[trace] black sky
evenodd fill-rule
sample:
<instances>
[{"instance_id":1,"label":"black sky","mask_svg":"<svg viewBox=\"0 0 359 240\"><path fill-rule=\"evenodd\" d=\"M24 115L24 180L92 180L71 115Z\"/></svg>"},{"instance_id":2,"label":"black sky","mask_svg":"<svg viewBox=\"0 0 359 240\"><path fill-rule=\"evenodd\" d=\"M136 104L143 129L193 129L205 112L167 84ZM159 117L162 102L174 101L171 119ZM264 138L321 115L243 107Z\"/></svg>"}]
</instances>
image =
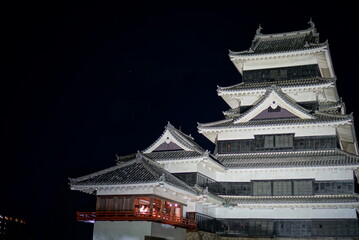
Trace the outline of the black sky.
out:
<instances>
[{"instance_id":1,"label":"black sky","mask_svg":"<svg viewBox=\"0 0 359 240\"><path fill-rule=\"evenodd\" d=\"M357 32L357 14L353 5L341 3L314 3L301 1L276 4L263 3L244 4L240 1L215 3L201 2L187 4L144 2L101 3L54 1L50 2L15 2L4 4L1 11L2 55L3 59L1 79L2 115L2 147L3 151L0 168L1 182L0 213L27 218L33 239L91 239L91 225L75 222L75 212L94 210L94 196L69 191L68 178L82 176L114 165L115 154L124 155L144 149L159 137L168 121L186 133L191 134L200 145L212 151L213 147L207 139L197 133L197 122L203 123L223 119L222 112L229 107L216 94L217 86L229 86L241 81L240 75L228 58L228 50L248 50L259 23L263 28L263 34L307 29L310 16L315 23L322 42L328 39L337 80L339 94L347 105L347 113L354 112L354 117L359 115L356 77L358 49L355 36Z\"/></svg>"}]
</instances>

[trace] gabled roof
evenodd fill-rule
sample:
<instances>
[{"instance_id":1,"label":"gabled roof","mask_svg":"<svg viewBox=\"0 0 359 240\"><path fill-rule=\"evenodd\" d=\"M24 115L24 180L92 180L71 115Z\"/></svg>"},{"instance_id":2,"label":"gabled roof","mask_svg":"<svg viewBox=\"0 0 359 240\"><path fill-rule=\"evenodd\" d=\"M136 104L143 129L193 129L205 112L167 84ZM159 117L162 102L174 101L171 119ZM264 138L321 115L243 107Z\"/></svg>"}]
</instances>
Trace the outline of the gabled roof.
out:
<instances>
[{"instance_id":1,"label":"gabled roof","mask_svg":"<svg viewBox=\"0 0 359 240\"><path fill-rule=\"evenodd\" d=\"M166 160L179 159L185 159L198 158L203 156L204 155L195 151L185 151L179 150L181 151L165 151L146 153L145 155L156 161Z\"/></svg>"},{"instance_id":2,"label":"gabled roof","mask_svg":"<svg viewBox=\"0 0 359 240\"><path fill-rule=\"evenodd\" d=\"M278 108L283 109L281 114L284 115L280 118L288 118L297 117L303 119L314 119L314 117L305 109L284 95L278 87L273 84L267 91L262 100L249 110L234 120L234 124L247 122L254 118L263 112L270 108L274 110ZM273 114L267 113L268 117L266 118L275 118L279 114L274 114L274 111Z\"/></svg>"},{"instance_id":3,"label":"gabled roof","mask_svg":"<svg viewBox=\"0 0 359 240\"><path fill-rule=\"evenodd\" d=\"M138 152L135 159L98 172L93 173L85 176L73 179L70 179L70 184L71 188L76 190L78 186L84 187L88 186L90 188L96 186L121 185L134 184L149 183L164 182L176 187L180 188L189 192L196 193L194 189L167 171L158 164L149 158L145 156Z\"/></svg>"},{"instance_id":4,"label":"gabled roof","mask_svg":"<svg viewBox=\"0 0 359 240\"><path fill-rule=\"evenodd\" d=\"M231 154L222 154L217 156L217 159L226 167L230 169L239 169L262 168L284 168L295 167L338 166L359 166L359 156L345 152L339 149L333 150L302 151L280 152L253 153Z\"/></svg>"},{"instance_id":5,"label":"gabled roof","mask_svg":"<svg viewBox=\"0 0 359 240\"><path fill-rule=\"evenodd\" d=\"M252 55L274 53L286 52L303 50L316 48L323 47L327 46L327 42L323 43L319 43L319 35L316 31L313 21L309 21L310 26L308 29L304 30L290 32L271 34L265 34L261 33L262 28L260 25L257 30L256 34L252 42L252 44L249 50L237 52L230 51L230 56L237 56Z\"/></svg>"},{"instance_id":6,"label":"gabled roof","mask_svg":"<svg viewBox=\"0 0 359 240\"><path fill-rule=\"evenodd\" d=\"M325 114L317 112L312 114L315 117L312 119L288 118L278 119L268 119L251 121L240 123L234 123L234 119L227 119L209 123L199 123L198 128L200 131L212 129L213 130L227 128L225 129L231 128L236 129L234 128L253 127L276 126L281 125L314 124L319 123L323 124L324 123L347 122L352 121L352 116L348 115Z\"/></svg>"},{"instance_id":7,"label":"gabled roof","mask_svg":"<svg viewBox=\"0 0 359 240\"><path fill-rule=\"evenodd\" d=\"M152 152L161 151L171 150L178 151L191 151L202 154L202 153L206 151L196 143L193 138L189 135L184 134L184 133L177 129L168 122L168 123L165 127L165 129L161 136L151 145L146 149L142 152L147 154Z\"/></svg>"}]
</instances>

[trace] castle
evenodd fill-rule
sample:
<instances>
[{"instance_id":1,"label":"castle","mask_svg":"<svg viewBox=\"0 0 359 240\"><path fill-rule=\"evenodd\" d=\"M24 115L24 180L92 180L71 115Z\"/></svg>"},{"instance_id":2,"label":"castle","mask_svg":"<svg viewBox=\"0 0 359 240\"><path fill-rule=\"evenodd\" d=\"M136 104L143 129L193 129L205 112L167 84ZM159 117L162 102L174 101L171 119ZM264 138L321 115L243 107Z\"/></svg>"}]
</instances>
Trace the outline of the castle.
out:
<instances>
[{"instance_id":1,"label":"castle","mask_svg":"<svg viewBox=\"0 0 359 240\"><path fill-rule=\"evenodd\" d=\"M242 76L242 82L232 86L218 87L217 92L229 106L229 110L223 112L225 118L215 122L198 124L198 131L216 145L213 153L204 149L195 142L193 138L168 123L160 137L146 149L125 157L119 157L115 166L81 177L70 179L70 189L96 195L96 212L77 212L78 221L94 222L93 239L120 239L129 236L134 239L185 239L187 231L200 231L219 236L249 237L330 238L359 237L359 225L357 209L359 208L356 172L359 166L358 148L352 115L346 113L345 105L337 92L335 75L328 43L321 42L314 23L310 20L308 29L298 31L270 34L264 34L259 26L248 50L237 52L230 51L229 57Z\"/></svg>"}]
</instances>

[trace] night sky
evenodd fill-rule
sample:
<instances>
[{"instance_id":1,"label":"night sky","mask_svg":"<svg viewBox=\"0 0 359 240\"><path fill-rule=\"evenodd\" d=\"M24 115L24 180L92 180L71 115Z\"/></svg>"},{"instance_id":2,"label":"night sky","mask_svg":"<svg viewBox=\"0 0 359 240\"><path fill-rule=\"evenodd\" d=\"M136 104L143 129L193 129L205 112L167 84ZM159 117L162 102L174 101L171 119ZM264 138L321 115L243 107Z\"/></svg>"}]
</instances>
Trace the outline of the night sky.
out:
<instances>
[{"instance_id":1,"label":"night sky","mask_svg":"<svg viewBox=\"0 0 359 240\"><path fill-rule=\"evenodd\" d=\"M95 206L95 196L68 190L68 179L85 175L115 165L115 155L126 155L145 149L161 135L168 121L184 132L193 136L198 143L206 149L213 151L213 145L197 132L197 122L204 123L224 119L222 112L229 108L216 92L217 86L229 86L241 82L241 76L229 59L228 51L248 50L259 23L263 28L262 33L273 33L308 29L308 22L311 16L323 42L328 39L337 80L339 94L346 104L348 113L354 112L354 117L359 116L356 69L358 60L357 31L357 14L353 5L324 2L316 5L307 1L301 1L270 5L257 2L245 5L242 1L213 3L201 2L186 4L143 2L101 3L53 1L41 2L12 2L1 6L2 59L1 84L2 153L0 171L0 213L27 219L32 239L92 239L92 225L74 221L76 211L92 211Z\"/></svg>"}]
</instances>

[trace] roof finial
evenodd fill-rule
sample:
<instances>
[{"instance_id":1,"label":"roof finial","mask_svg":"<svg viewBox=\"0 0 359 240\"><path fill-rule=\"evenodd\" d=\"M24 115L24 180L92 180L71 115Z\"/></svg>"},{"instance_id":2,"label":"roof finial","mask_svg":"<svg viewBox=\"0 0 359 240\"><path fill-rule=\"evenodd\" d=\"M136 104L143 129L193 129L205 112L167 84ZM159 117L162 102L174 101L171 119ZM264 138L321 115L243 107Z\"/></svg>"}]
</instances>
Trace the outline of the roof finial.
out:
<instances>
[{"instance_id":1,"label":"roof finial","mask_svg":"<svg viewBox=\"0 0 359 240\"><path fill-rule=\"evenodd\" d=\"M203 157L209 157L210 152L207 150L206 149L203 153Z\"/></svg>"},{"instance_id":2,"label":"roof finial","mask_svg":"<svg viewBox=\"0 0 359 240\"><path fill-rule=\"evenodd\" d=\"M257 30L256 31L256 35L262 35L261 31L263 28L262 29L261 24L259 24L259 26Z\"/></svg>"},{"instance_id":3,"label":"roof finial","mask_svg":"<svg viewBox=\"0 0 359 240\"><path fill-rule=\"evenodd\" d=\"M159 178L159 181L164 182L166 180L165 175L163 172L162 174Z\"/></svg>"},{"instance_id":4,"label":"roof finial","mask_svg":"<svg viewBox=\"0 0 359 240\"><path fill-rule=\"evenodd\" d=\"M169 120L165 128L168 129L174 128L173 127L173 126L170 122Z\"/></svg>"},{"instance_id":5,"label":"roof finial","mask_svg":"<svg viewBox=\"0 0 359 240\"><path fill-rule=\"evenodd\" d=\"M139 160L142 158L142 155L140 151L138 150L136 154L136 159Z\"/></svg>"},{"instance_id":6,"label":"roof finial","mask_svg":"<svg viewBox=\"0 0 359 240\"><path fill-rule=\"evenodd\" d=\"M312 18L309 19L311 20L307 23L310 25L310 29L315 29L315 25L313 21L312 22Z\"/></svg>"}]
</instances>

